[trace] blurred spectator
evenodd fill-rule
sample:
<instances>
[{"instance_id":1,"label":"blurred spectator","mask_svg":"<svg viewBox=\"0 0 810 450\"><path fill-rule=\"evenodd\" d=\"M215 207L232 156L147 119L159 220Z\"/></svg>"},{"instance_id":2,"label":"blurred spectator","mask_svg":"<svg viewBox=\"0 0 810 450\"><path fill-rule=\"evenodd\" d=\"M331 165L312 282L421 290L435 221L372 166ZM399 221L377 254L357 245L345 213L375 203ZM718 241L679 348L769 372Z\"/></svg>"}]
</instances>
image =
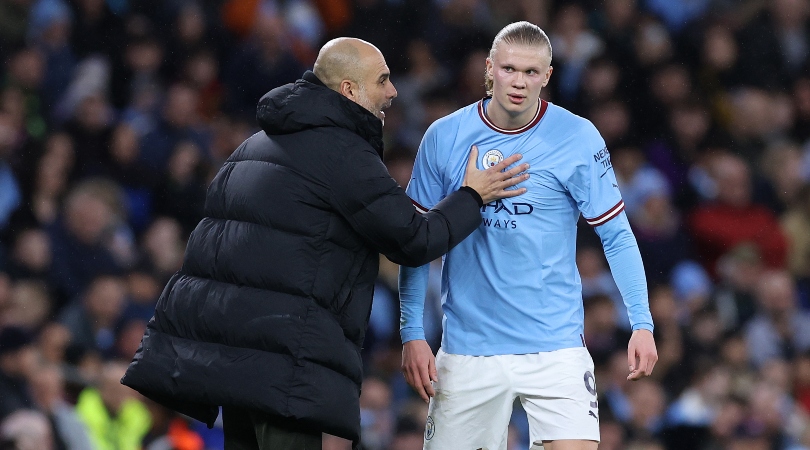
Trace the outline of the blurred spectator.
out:
<instances>
[{"instance_id":1,"label":"blurred spectator","mask_svg":"<svg viewBox=\"0 0 810 450\"><path fill-rule=\"evenodd\" d=\"M738 244L745 242L752 242L758 247L766 264L774 268L784 267L786 263L786 242L775 215L765 208L751 202L751 185L749 168L741 159L729 154L719 154L710 163L711 174L717 187L717 195L715 201L698 207L689 218L689 224L696 241L696 248L700 252L705 266L710 273L717 274L716 263L721 255Z\"/></svg>"},{"instance_id":2,"label":"blurred spectator","mask_svg":"<svg viewBox=\"0 0 810 450\"><path fill-rule=\"evenodd\" d=\"M16 450L55 450L55 446L53 436L50 425L47 418L41 413L32 409L21 409L5 418L0 424L0 444L4 448L8 448Z\"/></svg>"},{"instance_id":3,"label":"blurred spectator","mask_svg":"<svg viewBox=\"0 0 810 450\"><path fill-rule=\"evenodd\" d=\"M563 4L557 13L554 22L554 29L549 36L553 49L553 56L555 63L557 87L561 101L571 101L575 98L583 72L589 61L602 52L604 45L596 34L589 30L586 25L586 15L581 5L574 3Z\"/></svg>"},{"instance_id":4,"label":"blurred spectator","mask_svg":"<svg viewBox=\"0 0 810 450\"><path fill-rule=\"evenodd\" d=\"M791 134L793 138L797 140L804 145L810 140L810 76L806 75L797 79L793 85L792 89L796 118ZM805 175L807 175L807 166L805 163Z\"/></svg>"},{"instance_id":5,"label":"blurred spectator","mask_svg":"<svg viewBox=\"0 0 810 450\"><path fill-rule=\"evenodd\" d=\"M189 419L173 411L163 407L153 402L146 402L146 405L149 410L152 420L150 429L147 435L143 440L144 444L144 450L203 450L206 448L205 443L201 436L197 433L189 428Z\"/></svg>"},{"instance_id":6,"label":"blurred spectator","mask_svg":"<svg viewBox=\"0 0 810 450\"><path fill-rule=\"evenodd\" d=\"M602 136L608 148L611 149L633 139L633 127L631 114L626 103L615 98L611 98L603 102L593 105L587 114Z\"/></svg>"},{"instance_id":7,"label":"blurred spectator","mask_svg":"<svg viewBox=\"0 0 810 450\"><path fill-rule=\"evenodd\" d=\"M278 17L268 13L258 12L251 37L239 46L228 58L223 75L223 80L227 88L228 110L236 115L254 115L256 100L262 97L270 88L293 82L303 73L304 65L296 59L289 49L285 23Z\"/></svg>"},{"instance_id":8,"label":"blurred spectator","mask_svg":"<svg viewBox=\"0 0 810 450\"><path fill-rule=\"evenodd\" d=\"M10 52L23 44L28 23L29 10L32 0L12 0L0 2L0 56L4 62Z\"/></svg>"},{"instance_id":9,"label":"blurred spectator","mask_svg":"<svg viewBox=\"0 0 810 450\"><path fill-rule=\"evenodd\" d=\"M584 324L584 339L595 364L600 365L606 363L612 354L623 348L630 336L628 332L617 325L617 317L613 301L610 297L603 294L596 294L583 298L585 315ZM659 354L661 345L658 344Z\"/></svg>"},{"instance_id":10,"label":"blurred spectator","mask_svg":"<svg viewBox=\"0 0 810 450\"><path fill-rule=\"evenodd\" d=\"M679 320L679 311L671 290L667 285L660 285L652 288L650 292L650 309L656 328L654 332L659 353L659 361L656 365L657 370L653 374L653 378L657 380L665 380L668 391L677 393L683 386L683 376L689 372L690 367L683 363L683 357L685 353L685 335Z\"/></svg>"},{"instance_id":11,"label":"blurred spectator","mask_svg":"<svg viewBox=\"0 0 810 450\"><path fill-rule=\"evenodd\" d=\"M117 277L107 276L100 276L92 281L80 300L67 306L60 315L59 320L71 333L71 344L84 349L97 351L104 355L109 355L113 350L115 331L117 325L122 316L126 299L126 291L123 281Z\"/></svg>"},{"instance_id":12,"label":"blurred spectator","mask_svg":"<svg viewBox=\"0 0 810 450\"><path fill-rule=\"evenodd\" d=\"M124 320L135 319L139 319L145 322L152 317L157 300L162 290L163 284L150 273L146 270L133 270L128 273L126 279L127 295L128 303L123 313Z\"/></svg>"},{"instance_id":13,"label":"blurred spectator","mask_svg":"<svg viewBox=\"0 0 810 450\"><path fill-rule=\"evenodd\" d=\"M788 241L788 268L792 275L803 281L810 279L810 184L804 184L797 193L796 201L792 206L782 217L781 224Z\"/></svg>"},{"instance_id":14,"label":"blurred spectator","mask_svg":"<svg viewBox=\"0 0 810 450\"><path fill-rule=\"evenodd\" d=\"M616 323L621 329L630 330L630 325L625 306L620 293L609 270L601 249L589 246L584 246L577 250L576 259L576 263L581 277L582 291L583 298L598 295L606 295L614 302L614 319Z\"/></svg>"},{"instance_id":15,"label":"blurred spectator","mask_svg":"<svg viewBox=\"0 0 810 450\"><path fill-rule=\"evenodd\" d=\"M670 30L675 33L679 32L691 22L702 16L707 10L711 4L711 0L646 0L645 2L649 10L662 18Z\"/></svg>"},{"instance_id":16,"label":"blurred spectator","mask_svg":"<svg viewBox=\"0 0 810 450\"><path fill-rule=\"evenodd\" d=\"M723 326L724 330L733 330L745 325L756 312L755 289L761 273L764 269L759 250L753 244L743 243L728 251L718 260L717 269L719 279L713 297L713 302Z\"/></svg>"},{"instance_id":17,"label":"blurred spectator","mask_svg":"<svg viewBox=\"0 0 810 450\"><path fill-rule=\"evenodd\" d=\"M34 407L34 402L31 396L28 380L36 369L36 351L29 331L16 327L1 327L0 332L0 421L19 409Z\"/></svg>"},{"instance_id":18,"label":"blurred spectator","mask_svg":"<svg viewBox=\"0 0 810 450\"><path fill-rule=\"evenodd\" d=\"M650 439L657 435L662 429L666 403L666 399L660 384L648 379L642 379L629 384L627 397L629 402L630 416L625 424L629 439Z\"/></svg>"},{"instance_id":19,"label":"blurred spectator","mask_svg":"<svg viewBox=\"0 0 810 450\"><path fill-rule=\"evenodd\" d=\"M673 270L678 264L693 257L691 239L687 234L677 210L672 204L669 183L657 169L645 164L643 154L635 147L620 147L612 152L611 159L626 207L627 214L634 231L645 266L645 271L648 281L655 283L665 282L669 280Z\"/></svg>"},{"instance_id":20,"label":"blurred spectator","mask_svg":"<svg viewBox=\"0 0 810 450\"><path fill-rule=\"evenodd\" d=\"M730 391L730 376L728 370L721 365L713 364L707 364L694 373L695 382L676 399L672 403L666 414L667 440L670 448L699 448L701 443L705 441L710 431L710 427L720 413Z\"/></svg>"},{"instance_id":21,"label":"blurred spectator","mask_svg":"<svg viewBox=\"0 0 810 450\"><path fill-rule=\"evenodd\" d=\"M75 149L76 170L82 176L98 176L104 173L104 167L108 164L109 156L107 149L110 144L112 136L112 112L108 103L102 94L98 93L86 96L80 102L73 116L64 126L64 131L70 138Z\"/></svg>"},{"instance_id":22,"label":"blurred spectator","mask_svg":"<svg viewBox=\"0 0 810 450\"><path fill-rule=\"evenodd\" d=\"M794 119L793 114L793 106L790 99L784 94L774 91L769 91L752 88L742 88L734 91L730 97L731 119L729 130L734 140L734 151L751 163L755 163L760 156L762 147L771 141L783 139L789 132Z\"/></svg>"},{"instance_id":23,"label":"blurred spectator","mask_svg":"<svg viewBox=\"0 0 810 450\"><path fill-rule=\"evenodd\" d=\"M141 450L141 442L151 426L151 417L149 411L132 390L122 385L119 380L123 377L127 367L126 363L120 362L109 362L103 366L97 387L90 387L82 391L78 399L76 406L77 413L89 431L93 447L98 450Z\"/></svg>"},{"instance_id":24,"label":"blurred spectator","mask_svg":"<svg viewBox=\"0 0 810 450\"><path fill-rule=\"evenodd\" d=\"M180 224L185 236L189 235L203 216L207 184L203 176L206 172L203 163L200 147L191 141L181 141L176 145L168 162L167 170L163 178L155 188L156 195L154 199L154 214L175 218Z\"/></svg>"},{"instance_id":25,"label":"blurred spectator","mask_svg":"<svg viewBox=\"0 0 810 450\"><path fill-rule=\"evenodd\" d=\"M394 420L391 402L391 392L385 381L377 378L367 377L364 381L360 399L361 415L361 424L364 449L369 450L383 450L388 448L394 436Z\"/></svg>"},{"instance_id":26,"label":"blurred spectator","mask_svg":"<svg viewBox=\"0 0 810 450\"><path fill-rule=\"evenodd\" d=\"M43 229L32 228L20 231L13 243L7 267L7 271L9 275L16 279L37 279L43 282L47 282L52 259L51 245L48 235Z\"/></svg>"},{"instance_id":27,"label":"blurred spectator","mask_svg":"<svg viewBox=\"0 0 810 450\"><path fill-rule=\"evenodd\" d=\"M54 364L61 364L66 361L65 353L71 338L71 332L64 326L55 322L49 322L39 331L38 342L40 356L43 362Z\"/></svg>"},{"instance_id":28,"label":"blurred spectator","mask_svg":"<svg viewBox=\"0 0 810 450\"><path fill-rule=\"evenodd\" d=\"M209 121L215 117L222 108L224 100L224 86L219 78L219 73L218 62L214 55L209 51L201 50L189 57L183 69L183 78L200 93L200 101L198 107L198 113L204 120Z\"/></svg>"},{"instance_id":29,"label":"blurred spectator","mask_svg":"<svg viewBox=\"0 0 810 450\"><path fill-rule=\"evenodd\" d=\"M51 225L56 221L63 198L68 187L69 178L74 166L74 156L72 140L66 134L58 133L50 136L46 141L45 152L33 166L26 181L25 190L29 201L17 210L13 219L14 224L17 228L36 227L46 227Z\"/></svg>"},{"instance_id":30,"label":"blurred spectator","mask_svg":"<svg viewBox=\"0 0 810 450\"><path fill-rule=\"evenodd\" d=\"M138 26L132 26L128 36L128 41L124 47L123 64L120 68L120 73L114 73L110 88L111 98L114 104L121 105L131 104L135 95L149 88L163 88L164 72L164 61L170 58L164 58L164 47L151 28L151 24L144 18L139 17Z\"/></svg>"},{"instance_id":31,"label":"blurred spectator","mask_svg":"<svg viewBox=\"0 0 810 450\"><path fill-rule=\"evenodd\" d=\"M810 179L809 174L803 173L803 156L800 147L793 143L785 141L777 141L766 148L759 164L763 178L757 193L762 202L778 215L782 214L790 207L799 200L798 194L801 187Z\"/></svg>"},{"instance_id":32,"label":"blurred spectator","mask_svg":"<svg viewBox=\"0 0 810 450\"><path fill-rule=\"evenodd\" d=\"M162 286L182 266L185 248L185 237L179 224L175 219L163 217L155 220L146 231L142 238L143 265L152 271Z\"/></svg>"},{"instance_id":33,"label":"blurred spectator","mask_svg":"<svg viewBox=\"0 0 810 450\"><path fill-rule=\"evenodd\" d=\"M17 116L27 133L36 140L42 140L47 130L45 120L43 116L41 91L43 80L45 76L45 57L36 47L26 47L12 55L9 64L5 88L3 92L3 109ZM12 107L10 103L16 104Z\"/></svg>"},{"instance_id":34,"label":"blurred spectator","mask_svg":"<svg viewBox=\"0 0 810 450\"><path fill-rule=\"evenodd\" d=\"M65 200L64 216L49 230L53 247L53 257L52 272L58 292L67 299L73 298L83 291L95 277L101 274L120 273L122 269L131 263L135 255L130 241L131 233L122 222L119 215L121 211L120 194L115 184L95 180L84 182L73 189Z\"/></svg>"},{"instance_id":35,"label":"blurred spectator","mask_svg":"<svg viewBox=\"0 0 810 450\"><path fill-rule=\"evenodd\" d=\"M126 200L128 221L136 231L145 228L152 216L153 192L159 179L158 174L151 170L139 159L140 151L140 138L136 130L132 125L122 122L114 129L109 150L109 160L106 170L106 175L115 180L121 185Z\"/></svg>"},{"instance_id":36,"label":"blurred spectator","mask_svg":"<svg viewBox=\"0 0 810 450\"><path fill-rule=\"evenodd\" d=\"M798 310L795 285L789 274L783 271L771 271L763 274L758 281L756 291L758 306L758 312L747 325L746 334L750 357L753 364L760 366L772 358L790 359L810 348L810 313Z\"/></svg>"},{"instance_id":37,"label":"blurred spectator","mask_svg":"<svg viewBox=\"0 0 810 450\"><path fill-rule=\"evenodd\" d=\"M577 102L577 106L572 109L576 112L583 112L589 110L593 105L602 103L612 98L622 98L620 87L622 81L622 72L617 63L606 56L600 56L590 60L582 75L581 85L578 90L579 96Z\"/></svg>"},{"instance_id":38,"label":"blurred spectator","mask_svg":"<svg viewBox=\"0 0 810 450\"><path fill-rule=\"evenodd\" d=\"M125 36L124 29L124 21L110 10L108 3L103 0L77 0L69 3L73 9L74 20L74 28L71 37L71 45L80 59L89 55L99 55L110 59L118 63L121 56L119 52L123 45Z\"/></svg>"},{"instance_id":39,"label":"blurred spectator","mask_svg":"<svg viewBox=\"0 0 810 450\"><path fill-rule=\"evenodd\" d=\"M67 89L71 79L71 74L77 63L76 57L69 40L72 24L72 14L67 4L61 0L36 0L32 7L28 35L29 40L37 47L44 57L45 69L41 87L43 114L48 121L55 118L53 113L58 102Z\"/></svg>"},{"instance_id":40,"label":"blurred spectator","mask_svg":"<svg viewBox=\"0 0 810 450\"><path fill-rule=\"evenodd\" d=\"M4 123L1 115L0 117L0 232L3 232L7 225L9 220L14 212L20 205L23 201L21 189L10 164L8 162L11 157L11 144L14 139L13 132L9 125Z\"/></svg>"},{"instance_id":41,"label":"blurred spectator","mask_svg":"<svg viewBox=\"0 0 810 450\"><path fill-rule=\"evenodd\" d=\"M68 450L84 450L92 448L86 428L79 418L71 404L66 402L64 388L64 378L58 366L46 365L37 368L31 379L31 389L34 400L38 408L47 415L52 426L54 439L56 448Z\"/></svg>"},{"instance_id":42,"label":"blurred spectator","mask_svg":"<svg viewBox=\"0 0 810 450\"><path fill-rule=\"evenodd\" d=\"M52 309L52 302L48 294L46 286L43 281L24 280L15 282L12 289L11 300L7 310L0 317L0 323L7 326L13 326L31 330L37 330L42 326L51 315Z\"/></svg>"},{"instance_id":43,"label":"blurred spectator","mask_svg":"<svg viewBox=\"0 0 810 450\"><path fill-rule=\"evenodd\" d=\"M155 128L143 137L141 141L139 158L141 162L152 170L162 172L167 169L167 165L177 145L186 140L195 143L202 152L207 152L206 137L200 126L197 108L199 101L198 92L189 86L181 84L175 84L170 87L166 95L166 101L163 107L161 117Z\"/></svg>"}]
</instances>

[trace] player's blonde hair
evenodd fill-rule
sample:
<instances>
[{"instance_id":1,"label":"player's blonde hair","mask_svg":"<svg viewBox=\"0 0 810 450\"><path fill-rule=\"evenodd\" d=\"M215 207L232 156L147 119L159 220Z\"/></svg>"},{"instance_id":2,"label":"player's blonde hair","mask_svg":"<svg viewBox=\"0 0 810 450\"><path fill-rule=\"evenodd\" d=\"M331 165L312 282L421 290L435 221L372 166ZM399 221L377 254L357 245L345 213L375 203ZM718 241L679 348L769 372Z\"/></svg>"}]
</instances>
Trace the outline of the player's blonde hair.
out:
<instances>
[{"instance_id":1,"label":"player's blonde hair","mask_svg":"<svg viewBox=\"0 0 810 450\"><path fill-rule=\"evenodd\" d=\"M494 39L489 54L489 59L492 59L498 47L501 43L508 44L518 44L528 46L545 46L548 51L550 62L552 54L552 49L550 41L545 32L538 26L526 21L518 21L510 24L501 29ZM489 73L485 69L485 86L487 95L492 95L493 85L493 80Z\"/></svg>"}]
</instances>

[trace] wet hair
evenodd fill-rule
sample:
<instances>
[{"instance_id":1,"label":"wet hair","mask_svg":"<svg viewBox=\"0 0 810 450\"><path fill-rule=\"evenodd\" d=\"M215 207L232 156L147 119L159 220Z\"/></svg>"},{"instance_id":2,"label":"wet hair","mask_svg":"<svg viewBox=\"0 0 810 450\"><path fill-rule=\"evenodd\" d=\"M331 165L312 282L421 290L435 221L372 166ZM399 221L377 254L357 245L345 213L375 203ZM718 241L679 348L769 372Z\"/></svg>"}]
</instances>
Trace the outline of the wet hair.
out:
<instances>
[{"instance_id":1,"label":"wet hair","mask_svg":"<svg viewBox=\"0 0 810 450\"><path fill-rule=\"evenodd\" d=\"M504 27L494 38L488 57L492 60L497 48L501 44L516 44L528 46L544 46L547 48L550 61L552 54L552 49L550 41L545 32L538 26L526 21L518 21L510 24ZM493 87L493 80L485 70L485 87L488 95L491 95Z\"/></svg>"}]
</instances>

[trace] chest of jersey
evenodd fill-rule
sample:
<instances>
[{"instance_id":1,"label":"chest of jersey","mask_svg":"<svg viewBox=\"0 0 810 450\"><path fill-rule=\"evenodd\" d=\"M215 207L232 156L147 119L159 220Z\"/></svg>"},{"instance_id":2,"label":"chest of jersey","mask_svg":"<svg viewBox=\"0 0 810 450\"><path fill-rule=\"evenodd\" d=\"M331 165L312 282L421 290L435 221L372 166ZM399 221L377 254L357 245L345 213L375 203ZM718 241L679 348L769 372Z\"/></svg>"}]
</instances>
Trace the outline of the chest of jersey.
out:
<instances>
[{"instance_id":1,"label":"chest of jersey","mask_svg":"<svg viewBox=\"0 0 810 450\"><path fill-rule=\"evenodd\" d=\"M477 167L482 170L494 165L514 154L520 153L524 158L518 163L528 163L530 178L516 187L526 187L527 192L521 196L495 201L482 207L482 226L495 231L499 230L520 232L543 231L553 231L574 226L579 214L575 202L561 180L572 163L566 160L565 149L551 145L542 139L542 126L538 125L532 129L516 135L509 135L496 132L484 127L472 127L466 130L460 130L454 148L470 148L475 144L478 148L478 156ZM458 152L451 156L446 174L454 174L445 180L445 192L451 192L462 186L468 155L463 152Z\"/></svg>"}]
</instances>

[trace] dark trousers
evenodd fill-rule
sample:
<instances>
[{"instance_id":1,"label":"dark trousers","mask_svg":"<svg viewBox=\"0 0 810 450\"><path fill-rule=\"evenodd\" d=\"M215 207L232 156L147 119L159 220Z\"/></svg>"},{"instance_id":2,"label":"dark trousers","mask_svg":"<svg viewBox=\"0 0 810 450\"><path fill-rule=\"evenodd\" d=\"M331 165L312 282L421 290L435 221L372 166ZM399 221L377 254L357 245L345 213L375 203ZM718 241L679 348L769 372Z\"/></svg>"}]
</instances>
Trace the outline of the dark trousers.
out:
<instances>
[{"instance_id":1,"label":"dark trousers","mask_svg":"<svg viewBox=\"0 0 810 450\"><path fill-rule=\"evenodd\" d=\"M274 418L258 412L234 407L223 406L222 413L225 450L322 450L322 440L321 433L303 429L294 422Z\"/></svg>"}]
</instances>

